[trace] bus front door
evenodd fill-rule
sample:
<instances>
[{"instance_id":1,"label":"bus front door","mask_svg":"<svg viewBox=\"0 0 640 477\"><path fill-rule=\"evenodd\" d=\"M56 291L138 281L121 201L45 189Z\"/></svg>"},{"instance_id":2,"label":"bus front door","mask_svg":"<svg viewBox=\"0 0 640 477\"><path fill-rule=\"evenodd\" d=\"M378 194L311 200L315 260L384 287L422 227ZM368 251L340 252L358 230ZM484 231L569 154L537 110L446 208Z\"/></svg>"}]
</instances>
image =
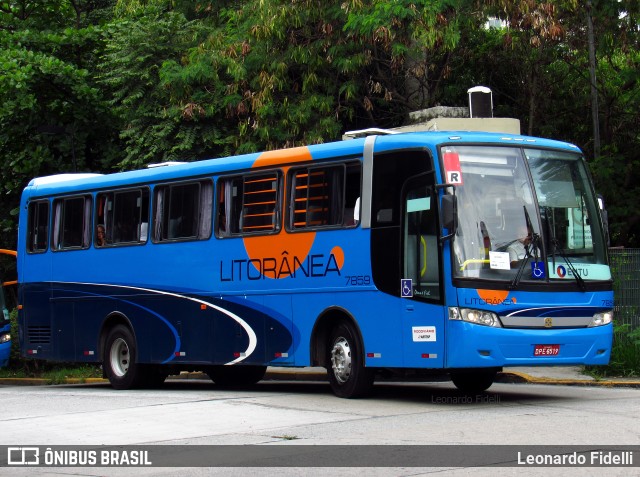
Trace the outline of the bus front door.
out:
<instances>
[{"instance_id":1,"label":"bus front door","mask_svg":"<svg viewBox=\"0 0 640 477\"><path fill-rule=\"evenodd\" d=\"M403 312L404 366L414 368L442 368L444 363L444 335L445 313L442 301L439 232L438 218L435 194L430 175L424 174L408 182L404 189L403 202L403 221L402 225L403 235L403 271L401 281L401 295L404 304Z\"/></svg>"}]
</instances>

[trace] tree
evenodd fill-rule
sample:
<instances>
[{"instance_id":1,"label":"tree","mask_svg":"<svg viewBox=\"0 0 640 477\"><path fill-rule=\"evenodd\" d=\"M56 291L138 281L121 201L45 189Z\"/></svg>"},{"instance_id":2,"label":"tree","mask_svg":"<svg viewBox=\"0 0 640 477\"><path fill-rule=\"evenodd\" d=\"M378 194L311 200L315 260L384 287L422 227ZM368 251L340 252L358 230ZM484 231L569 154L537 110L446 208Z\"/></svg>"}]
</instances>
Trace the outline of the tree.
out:
<instances>
[{"instance_id":1,"label":"tree","mask_svg":"<svg viewBox=\"0 0 640 477\"><path fill-rule=\"evenodd\" d=\"M0 205L2 212L0 235L2 246L12 248L15 243L16 217L20 191L32 177L76 170L109 168L109 145L111 141L108 125L110 117L90 71L94 69L94 61L100 48L100 36L96 27L87 22L90 2L84 2L79 29L78 11L72 7L80 8L80 2L52 1L34 2L26 1L2 3L0 35L0 155L5 162L0 184Z\"/></svg>"},{"instance_id":2,"label":"tree","mask_svg":"<svg viewBox=\"0 0 640 477\"><path fill-rule=\"evenodd\" d=\"M105 171L141 167L150 162L191 160L337 139L347 129L402 126L410 111L442 104L456 106L466 104L468 87L481 84L493 88L496 115L520 118L524 132L576 142L587 154L599 190L605 191L615 245L638 245L638 132L640 98L638 72L638 2L592 0L599 126L602 138L601 156L593 155L587 26L584 10L586 0L537 1L478 0L225 0L219 1L157 0L19 0L0 4L0 153L11 169L0 178L1 229L8 231L3 244L14 241L15 219L7 214L17 207L19 192L31 176L75 170ZM491 15L503 20L505 28L487 29L484 24Z\"/></svg>"},{"instance_id":3,"label":"tree","mask_svg":"<svg viewBox=\"0 0 640 477\"><path fill-rule=\"evenodd\" d=\"M159 162L171 160L188 160L198 156L198 138L206 133L195 121L201 110L193 105L172 103L172 94L160 76L164 68L172 69L181 62L186 50L202 41L205 36L201 25L188 21L182 13L152 6L114 21L105 27L105 54L101 63L99 81L110 98L109 103L119 120L120 138L123 144L123 154L118 164L120 168L136 168L152 162Z\"/></svg>"},{"instance_id":4,"label":"tree","mask_svg":"<svg viewBox=\"0 0 640 477\"><path fill-rule=\"evenodd\" d=\"M470 2L394 1L359 2L297 0L299 1L265 0L258 2L240 2L233 8L220 8L213 17L223 20L215 24L207 40L190 50L186 56L166 62L160 72L162 84L170 93L172 106L190 112L184 119L211 126L216 133L202 143L202 150L243 152L321 142L338 138L345 129L369 126L396 126L403 122L409 109L426 105L433 100L430 88L435 89L426 76L436 68L446 69L446 65L434 62L433 57L440 58L442 50L449 51L457 44L459 20L454 7L467 7ZM446 74L438 70L434 76L441 78Z\"/></svg>"}]
</instances>

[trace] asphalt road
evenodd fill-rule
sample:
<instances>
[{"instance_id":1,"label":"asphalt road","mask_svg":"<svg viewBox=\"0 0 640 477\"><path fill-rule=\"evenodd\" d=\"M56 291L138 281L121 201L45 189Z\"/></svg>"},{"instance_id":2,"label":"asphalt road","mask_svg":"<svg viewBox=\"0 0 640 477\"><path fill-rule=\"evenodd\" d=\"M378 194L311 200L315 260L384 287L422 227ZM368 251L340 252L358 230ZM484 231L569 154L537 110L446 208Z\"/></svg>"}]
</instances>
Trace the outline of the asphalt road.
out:
<instances>
[{"instance_id":1,"label":"asphalt road","mask_svg":"<svg viewBox=\"0 0 640 477\"><path fill-rule=\"evenodd\" d=\"M497 383L487 392L476 396L460 394L449 382L376 384L374 395L368 399L348 400L335 398L325 382L293 381L265 381L252 388L235 390L223 389L206 380L174 380L166 383L162 390L114 391L106 384L47 386L0 386L0 401L5 409L0 424L3 446L101 446L176 445L180 446L213 445L336 446L346 449L362 445L391 445L460 446L461 454L472 445L572 445L601 446L640 445L640 389L629 387ZM0 469L0 474L15 475L272 475L275 469L246 468L193 468L189 469L155 468L122 469L108 468L39 468L25 470L18 468ZM544 468L505 468L480 469L453 465L449 468L367 468L367 475L423 475L446 471L446 475L512 475L515 470L530 475L543 475ZM278 475L330 475L332 470L324 466L319 468L278 468ZM622 467L590 468L599 475L639 475L637 465L631 469ZM563 467L559 475L589 475L590 469ZM341 470L341 475L362 475L361 470L349 468ZM640 450L635 460L640 465Z\"/></svg>"}]
</instances>

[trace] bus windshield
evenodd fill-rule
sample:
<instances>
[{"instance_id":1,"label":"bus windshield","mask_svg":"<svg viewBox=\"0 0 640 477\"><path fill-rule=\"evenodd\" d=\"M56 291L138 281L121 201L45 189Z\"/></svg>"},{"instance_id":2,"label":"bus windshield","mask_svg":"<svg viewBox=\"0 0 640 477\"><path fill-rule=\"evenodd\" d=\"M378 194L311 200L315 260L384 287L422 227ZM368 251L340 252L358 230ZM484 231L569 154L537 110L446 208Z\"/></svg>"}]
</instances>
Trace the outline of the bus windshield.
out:
<instances>
[{"instance_id":1,"label":"bus windshield","mask_svg":"<svg viewBox=\"0 0 640 477\"><path fill-rule=\"evenodd\" d=\"M609 280L611 276L607 264L599 213L582 155L560 151L514 147L446 146L441 151L446 163L452 157L459 166L461 179L456 188L458 211L458 225L454 239L455 273L458 278L478 278L511 282L513 288L523 281L573 281L584 287L585 280Z\"/></svg>"}]
</instances>

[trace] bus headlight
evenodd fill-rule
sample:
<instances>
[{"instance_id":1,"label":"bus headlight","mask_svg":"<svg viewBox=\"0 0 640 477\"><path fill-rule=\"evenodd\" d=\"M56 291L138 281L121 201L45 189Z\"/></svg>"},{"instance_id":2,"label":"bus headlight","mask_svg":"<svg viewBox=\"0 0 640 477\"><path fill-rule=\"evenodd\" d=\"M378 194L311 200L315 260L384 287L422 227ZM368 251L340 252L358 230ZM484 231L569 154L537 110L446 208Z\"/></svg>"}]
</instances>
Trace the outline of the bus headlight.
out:
<instances>
[{"instance_id":1,"label":"bus headlight","mask_svg":"<svg viewBox=\"0 0 640 477\"><path fill-rule=\"evenodd\" d=\"M2 344L10 341L11 339L11 335L8 333L2 333L4 334L0 334L0 344Z\"/></svg>"},{"instance_id":2,"label":"bus headlight","mask_svg":"<svg viewBox=\"0 0 640 477\"><path fill-rule=\"evenodd\" d=\"M502 327L499 318L495 313L483 310L470 309L466 308L450 307L449 310L449 320L460 320L481 325L495 327Z\"/></svg>"},{"instance_id":3,"label":"bus headlight","mask_svg":"<svg viewBox=\"0 0 640 477\"><path fill-rule=\"evenodd\" d=\"M594 314L589 327L594 327L606 325L613 321L613 311L606 311Z\"/></svg>"}]
</instances>

